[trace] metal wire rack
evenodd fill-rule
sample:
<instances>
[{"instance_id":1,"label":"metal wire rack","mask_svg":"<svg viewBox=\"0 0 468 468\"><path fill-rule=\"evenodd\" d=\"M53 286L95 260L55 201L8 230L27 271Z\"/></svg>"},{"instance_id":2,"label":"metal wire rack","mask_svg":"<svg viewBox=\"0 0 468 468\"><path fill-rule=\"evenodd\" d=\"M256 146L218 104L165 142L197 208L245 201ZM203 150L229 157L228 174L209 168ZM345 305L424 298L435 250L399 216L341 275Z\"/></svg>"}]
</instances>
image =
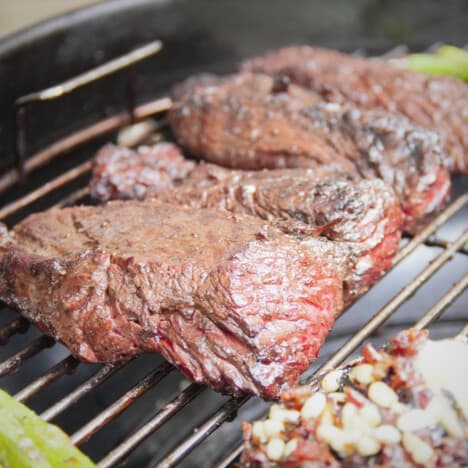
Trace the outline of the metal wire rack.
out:
<instances>
[{"instance_id":1,"label":"metal wire rack","mask_svg":"<svg viewBox=\"0 0 468 468\"><path fill-rule=\"evenodd\" d=\"M156 41L100 67L54 87L18 99L18 165L0 177L0 193L12 187L25 177L76 147L131 122L151 116L161 116L171 105L171 99L164 97L137 107L130 105L128 112L103 120L64 138L35 154L27 155L25 116L27 106L58 97L105 75L128 66L159 51L162 43ZM423 245L439 253L419 271L415 271L413 279L371 317L365 325L353 335L323 363L308 376L305 382L313 385L329 370L340 365L420 288L455 255L467 256L468 231L461 229L456 240L448 240L438 235L438 230L468 204L468 193L466 192L456 199L415 237L408 239L394 260L394 269ZM121 441L97 463L100 468L113 467L124 459L155 431L208 389L204 386L191 383L160 407ZM177 370L165 361L156 367L108 406L70 436L76 446L84 443L172 373ZM235 418L237 411L249 400L249 396L227 398L199 424L194 424L189 435L157 462L158 467L176 466L181 461L225 422ZM48 200L48 195L57 190L65 190L68 185L90 171L91 161L85 161L22 197L17 199L0 209L0 221L8 220L10 216L30 212L33 204L40 200ZM67 411L109 379L123 367L103 366L66 395L39 414L45 421L51 421ZM76 359L69 355L33 380L14 395L18 401L27 402L38 393L46 391L52 383L68 374L73 374L80 364ZM0 378L16 371L37 354L55 344L53 338L40 336L0 363ZM468 285L468 273L455 283L422 316L414 326L424 328L434 321L461 295ZM27 319L18 317L0 328L0 344L5 346L14 335L24 333L28 327ZM57 203L49 203L50 207L70 205L84 200L89 193L86 186L70 192ZM228 467L240 454L241 446L237 445L219 461L218 467Z\"/></svg>"}]
</instances>

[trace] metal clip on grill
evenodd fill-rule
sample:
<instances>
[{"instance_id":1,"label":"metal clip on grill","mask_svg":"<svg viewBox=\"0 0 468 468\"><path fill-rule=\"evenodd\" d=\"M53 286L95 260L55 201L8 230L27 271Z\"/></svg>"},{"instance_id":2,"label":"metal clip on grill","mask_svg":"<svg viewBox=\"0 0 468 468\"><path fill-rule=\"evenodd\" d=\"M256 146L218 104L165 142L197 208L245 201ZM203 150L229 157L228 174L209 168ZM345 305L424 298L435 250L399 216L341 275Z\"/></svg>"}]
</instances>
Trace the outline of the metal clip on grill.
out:
<instances>
[{"instance_id":1,"label":"metal clip on grill","mask_svg":"<svg viewBox=\"0 0 468 468\"><path fill-rule=\"evenodd\" d=\"M161 98L134 108L134 93L130 93L129 112L108 118L76 132L31 155L27 154L25 117L28 106L46 100L55 99L80 87L116 71L129 67L139 61L156 54L162 47L161 41L154 41L123 56L56 86L17 99L18 142L17 147L18 167L9 171L0 178L0 193L15 185L24 177L63 155L68 151L133 121L160 114L171 107L170 98ZM423 285L455 255L467 255L468 231L461 232L453 242L437 236L437 230L468 204L468 192L453 202L417 235L408 241L395 258L393 268L398 268L399 263L410 257L419 246L424 245L432 249L442 249L438 255L419 271L414 271L414 278L384 306L354 335L319 367L315 369L306 382L314 385L327 371L340 365ZM122 441L117 443L111 451L103 456L98 466L104 468L114 466L177 413L208 389L204 385L190 384L158 409ZM134 404L137 399L154 387L175 370L171 364L164 363L157 367L71 436L74 443L79 445L86 441L111 421ZM211 414L207 414L203 422L192 427L191 434L171 451L158 463L158 467L175 466L224 423L235 417L237 410L249 400L248 395L238 398L228 398ZM10 216L28 208L31 204L44 199L53 191L62 189L91 170L91 161L85 161L35 190L0 209L0 220L4 220ZM41 413L42 418L49 421L66 411L70 411L74 404L87 396L123 367L102 366L98 371L65 396ZM81 364L69 355L15 394L15 399L25 402L65 375L73 373ZM42 335L0 363L0 377L18 370L28 360L45 349L54 345L54 340L48 337ZM464 275L413 325L420 329L434 322L468 286L468 275ZM13 335L26 332L29 323L23 318L17 318L0 328L0 344L5 345ZM70 193L54 206L70 205L84 199L89 193L86 186ZM238 445L219 462L219 467L228 467L240 454L242 446Z\"/></svg>"}]
</instances>

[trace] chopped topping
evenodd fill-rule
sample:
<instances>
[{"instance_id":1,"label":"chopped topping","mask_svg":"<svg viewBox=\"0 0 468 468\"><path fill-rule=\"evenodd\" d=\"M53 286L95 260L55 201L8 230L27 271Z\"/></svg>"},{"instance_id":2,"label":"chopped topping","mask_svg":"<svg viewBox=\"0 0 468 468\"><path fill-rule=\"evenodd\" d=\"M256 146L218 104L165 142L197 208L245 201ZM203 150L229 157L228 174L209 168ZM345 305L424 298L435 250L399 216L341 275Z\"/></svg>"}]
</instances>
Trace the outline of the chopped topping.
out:
<instances>
[{"instance_id":1,"label":"chopped topping","mask_svg":"<svg viewBox=\"0 0 468 468\"><path fill-rule=\"evenodd\" d=\"M434 425L436 421L432 414L426 410L418 409L413 409L408 411L400 416L397 421L397 427L402 431L407 431L411 432L415 431Z\"/></svg>"},{"instance_id":2,"label":"chopped topping","mask_svg":"<svg viewBox=\"0 0 468 468\"><path fill-rule=\"evenodd\" d=\"M326 406L320 417L320 422L323 424L334 424L334 419L333 414L329 406Z\"/></svg>"},{"instance_id":3,"label":"chopped topping","mask_svg":"<svg viewBox=\"0 0 468 468\"><path fill-rule=\"evenodd\" d=\"M285 446L284 453L284 457L287 457L293 453L296 449L298 445L298 440L296 439L291 439Z\"/></svg>"},{"instance_id":4,"label":"chopped topping","mask_svg":"<svg viewBox=\"0 0 468 468\"><path fill-rule=\"evenodd\" d=\"M352 454L354 450L354 438L352 434L336 427L330 424L321 424L317 430L317 436L324 441L334 449L337 452L344 457Z\"/></svg>"},{"instance_id":5,"label":"chopped topping","mask_svg":"<svg viewBox=\"0 0 468 468\"><path fill-rule=\"evenodd\" d=\"M280 421L284 421L292 423L296 423L300 420L300 415L299 411L286 409L279 405L275 404L271 406L269 415L271 420L272 419Z\"/></svg>"},{"instance_id":6,"label":"chopped topping","mask_svg":"<svg viewBox=\"0 0 468 468\"><path fill-rule=\"evenodd\" d=\"M399 443L401 439L401 435L399 431L395 426L389 425L383 425L376 428L375 432L375 436L377 440L383 444L389 445L393 445Z\"/></svg>"},{"instance_id":7,"label":"chopped topping","mask_svg":"<svg viewBox=\"0 0 468 468\"><path fill-rule=\"evenodd\" d=\"M343 426L351 426L354 419L356 418L357 414L357 408L354 404L350 403L347 403L343 406L341 414L341 418Z\"/></svg>"},{"instance_id":8,"label":"chopped topping","mask_svg":"<svg viewBox=\"0 0 468 468\"><path fill-rule=\"evenodd\" d=\"M423 466L468 466L468 424L456 397L444 388L429 387L414 364L418 349L425 346L426 334L413 331L400 334L386 351L367 346L363 352L364 361L343 370L330 372L325 376L321 385L321 391L305 386L287 390L281 397L283 403L272 405L268 420L251 425L251 432L244 430L247 447L243 454L250 452L251 458L242 458L253 462L251 466L271 467L273 463L288 466L310 466L333 466L339 468L346 466L401 466L413 463ZM460 374L459 379L463 380L465 375Z\"/></svg>"},{"instance_id":9,"label":"chopped topping","mask_svg":"<svg viewBox=\"0 0 468 468\"><path fill-rule=\"evenodd\" d=\"M334 393L329 393L327 396L331 399L336 403L342 403L346 402L346 397L345 393L341 392L332 392Z\"/></svg>"},{"instance_id":10,"label":"chopped topping","mask_svg":"<svg viewBox=\"0 0 468 468\"><path fill-rule=\"evenodd\" d=\"M340 432L340 430L335 426L331 424L321 423L323 424L320 424L317 430L317 435L319 439L321 439L326 442L329 443L335 438L339 436Z\"/></svg>"},{"instance_id":11,"label":"chopped topping","mask_svg":"<svg viewBox=\"0 0 468 468\"><path fill-rule=\"evenodd\" d=\"M452 437L462 438L464 434L463 428L456 412L449 401L443 395L436 395L431 401L427 408L427 412L431 414Z\"/></svg>"},{"instance_id":12,"label":"chopped topping","mask_svg":"<svg viewBox=\"0 0 468 468\"><path fill-rule=\"evenodd\" d=\"M356 448L358 453L362 456L369 457L367 456L372 456L376 454L380 451L381 447L380 443L374 438L369 436L364 436L358 439Z\"/></svg>"},{"instance_id":13,"label":"chopped topping","mask_svg":"<svg viewBox=\"0 0 468 468\"><path fill-rule=\"evenodd\" d=\"M344 387L344 392L347 398L347 400L355 405L360 408L361 407L368 403L369 400L362 393L355 389L351 387Z\"/></svg>"},{"instance_id":14,"label":"chopped topping","mask_svg":"<svg viewBox=\"0 0 468 468\"><path fill-rule=\"evenodd\" d=\"M266 453L269 459L273 461L278 461L282 459L285 448L285 444L283 440L278 438L274 438L269 441L269 442L266 448Z\"/></svg>"},{"instance_id":15,"label":"chopped topping","mask_svg":"<svg viewBox=\"0 0 468 468\"><path fill-rule=\"evenodd\" d=\"M306 419L310 418L314 418L320 416L326 405L327 400L325 395L320 392L314 393L314 395L307 399L302 408L301 412L301 416Z\"/></svg>"},{"instance_id":16,"label":"chopped topping","mask_svg":"<svg viewBox=\"0 0 468 468\"><path fill-rule=\"evenodd\" d=\"M379 351L375 349L375 347L370 343L369 343L363 347L362 351L362 355L365 361L369 363L375 363L382 360L382 357Z\"/></svg>"},{"instance_id":17,"label":"chopped topping","mask_svg":"<svg viewBox=\"0 0 468 468\"><path fill-rule=\"evenodd\" d=\"M267 438L272 438L272 437L280 435L284 430L284 425L282 421L269 419L264 422L264 431Z\"/></svg>"},{"instance_id":18,"label":"chopped topping","mask_svg":"<svg viewBox=\"0 0 468 468\"><path fill-rule=\"evenodd\" d=\"M379 381L373 383L370 385L368 394L370 399L371 400L378 405L385 408L389 408L398 402L398 396L392 388L384 382Z\"/></svg>"},{"instance_id":19,"label":"chopped topping","mask_svg":"<svg viewBox=\"0 0 468 468\"><path fill-rule=\"evenodd\" d=\"M365 421L371 426L376 427L381 423L382 419L379 409L375 405L371 404L367 404L360 408L359 413L360 418Z\"/></svg>"},{"instance_id":20,"label":"chopped topping","mask_svg":"<svg viewBox=\"0 0 468 468\"><path fill-rule=\"evenodd\" d=\"M370 364L362 364L352 368L353 369L349 372L349 376L352 381L362 385L368 385L374 381L373 372L374 367Z\"/></svg>"},{"instance_id":21,"label":"chopped topping","mask_svg":"<svg viewBox=\"0 0 468 468\"><path fill-rule=\"evenodd\" d=\"M417 436L409 432L404 432L402 439L402 443L404 447L410 455L414 462L424 465L428 463L432 457L434 452L430 445L425 442Z\"/></svg>"},{"instance_id":22,"label":"chopped topping","mask_svg":"<svg viewBox=\"0 0 468 468\"><path fill-rule=\"evenodd\" d=\"M468 418L468 393L466 390L468 387L468 373L466 370L466 364L468 361L468 346L464 343L460 341L451 339L436 341L427 340L421 348L414 361L416 368L423 377L425 381L434 394L439 394L448 391L454 398L464 414L465 418Z\"/></svg>"},{"instance_id":23,"label":"chopped topping","mask_svg":"<svg viewBox=\"0 0 468 468\"><path fill-rule=\"evenodd\" d=\"M336 370L330 372L326 374L321 383L322 390L327 393L335 392L339 389L340 385L340 381L344 371Z\"/></svg>"},{"instance_id":24,"label":"chopped topping","mask_svg":"<svg viewBox=\"0 0 468 468\"><path fill-rule=\"evenodd\" d=\"M260 443L265 443L267 439L266 436L264 429L264 422L262 421L256 421L253 423L252 434L255 438L257 438Z\"/></svg>"}]
</instances>

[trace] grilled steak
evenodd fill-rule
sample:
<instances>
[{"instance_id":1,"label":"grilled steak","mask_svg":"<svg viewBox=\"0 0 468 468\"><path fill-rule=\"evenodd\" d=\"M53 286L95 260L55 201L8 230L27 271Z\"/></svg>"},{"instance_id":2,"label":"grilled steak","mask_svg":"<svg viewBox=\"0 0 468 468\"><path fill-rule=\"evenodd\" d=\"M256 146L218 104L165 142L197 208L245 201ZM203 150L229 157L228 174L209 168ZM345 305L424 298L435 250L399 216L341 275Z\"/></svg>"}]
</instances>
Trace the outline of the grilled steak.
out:
<instances>
[{"instance_id":1,"label":"grilled steak","mask_svg":"<svg viewBox=\"0 0 468 468\"><path fill-rule=\"evenodd\" d=\"M468 370L468 345L455 339L449 339L434 341L427 339L427 332L410 329L395 336L386 350L378 349L369 344L362 349L362 360L341 370L336 370L326 375L322 382L322 392L307 386L297 387L282 393L282 405L271 405L268 419L243 426L245 444L240 466L246 467L337 467L358 468L362 467L385 468L435 467L460 468L468 464L468 400L466 390Z\"/></svg>"},{"instance_id":2,"label":"grilled steak","mask_svg":"<svg viewBox=\"0 0 468 468\"><path fill-rule=\"evenodd\" d=\"M91 192L96 199L103 201L114 199L145 199L147 189L156 186L160 188L172 186L180 180L184 180L195 167L195 163L184 158L176 146L169 143L161 143L153 147L143 146L139 148L137 156L132 150L121 148L117 152L115 146L111 145L105 146L93 161L93 176L90 186Z\"/></svg>"},{"instance_id":3,"label":"grilled steak","mask_svg":"<svg viewBox=\"0 0 468 468\"><path fill-rule=\"evenodd\" d=\"M302 238L322 236L340 244L343 249L350 253L345 275L344 294L345 303L349 304L371 286L391 265L392 259L398 248L401 232L402 216L398 201L391 189L380 180L354 180L349 176L331 171L326 168L255 171L230 170L211 164L202 163L196 166L192 161L185 160L175 145L160 143L151 148L140 147L137 152L107 144L97 155L94 161L91 192L94 197L105 202L109 196L125 198L131 190L131 183L139 184L145 174L154 174L153 187L149 186L151 178L145 176L146 187L142 194L167 202L197 208L219 208L237 213L251 214L267 220L285 232ZM167 187L169 181L158 175L155 168L174 177L172 189ZM127 172L127 167L138 168Z\"/></svg>"},{"instance_id":4,"label":"grilled steak","mask_svg":"<svg viewBox=\"0 0 468 468\"><path fill-rule=\"evenodd\" d=\"M315 168L324 166L364 178L380 178L393 187L398 196L405 215L405 228L413 232L430 216L444 205L450 190L449 176L443 162L443 154L436 134L413 126L403 117L395 116L379 110L362 112L346 105L317 102L316 95L294 85L281 88L270 76L243 74L225 78L191 79L176 89L174 96L178 99L169 113L170 123L180 143L196 155L225 166L242 169L298 167Z\"/></svg>"},{"instance_id":5,"label":"grilled steak","mask_svg":"<svg viewBox=\"0 0 468 468\"><path fill-rule=\"evenodd\" d=\"M315 357L338 312L342 307L342 274L331 243L312 239L302 243L254 217L211 210L194 210L153 201L112 202L103 206L56 209L30 216L9 232L4 231L0 247L0 298L23 313L44 332L62 341L77 358L92 362L120 362L142 352L160 352L191 379L208 384L217 390L244 391L271 398L294 383Z\"/></svg>"},{"instance_id":6,"label":"grilled steak","mask_svg":"<svg viewBox=\"0 0 468 468\"><path fill-rule=\"evenodd\" d=\"M448 166L452 170L468 175L468 86L461 81L451 77L428 75L402 69L378 59L366 59L355 57L335 51L307 46L284 48L247 61L241 66L244 71L262 72L278 77L287 77L293 82L308 87L321 95L326 101L345 103L352 103L363 109L381 108L391 112L399 112L416 124L428 129L437 130L441 136Z\"/></svg>"}]
</instances>

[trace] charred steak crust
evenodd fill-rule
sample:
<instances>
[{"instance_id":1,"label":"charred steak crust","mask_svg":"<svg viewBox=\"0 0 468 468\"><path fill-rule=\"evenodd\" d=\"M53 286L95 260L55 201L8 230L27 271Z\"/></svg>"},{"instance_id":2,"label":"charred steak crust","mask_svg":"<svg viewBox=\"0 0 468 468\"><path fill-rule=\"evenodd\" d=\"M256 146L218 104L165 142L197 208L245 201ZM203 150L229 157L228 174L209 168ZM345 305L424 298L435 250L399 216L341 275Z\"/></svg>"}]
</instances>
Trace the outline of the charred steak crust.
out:
<instances>
[{"instance_id":1,"label":"charred steak crust","mask_svg":"<svg viewBox=\"0 0 468 468\"><path fill-rule=\"evenodd\" d=\"M365 59L326 49L306 46L294 46L283 48L246 61L241 66L242 71L261 72L282 79L286 78L295 83L309 88L330 102L351 103L362 109L384 109L393 113L397 112L406 116L409 120L426 129L437 130L441 137L446 156L446 163L450 170L468 175L468 86L456 78L423 74L402 69L380 59Z\"/></svg>"},{"instance_id":2,"label":"charred steak crust","mask_svg":"<svg viewBox=\"0 0 468 468\"><path fill-rule=\"evenodd\" d=\"M404 116L397 116L381 110L362 111L346 104L326 103L313 93L294 85L286 86L278 91L274 79L265 75L245 73L223 78L212 78L208 86L206 77L199 82L193 77L176 89L177 100L169 113L170 124L179 142L191 152L212 162L237 169L290 168L309 168L326 167L364 178L380 178L393 187L398 196L405 215L405 229L415 232L425 220L443 207L450 193L450 181L448 172L444 165L444 156L436 134L414 126Z\"/></svg>"},{"instance_id":3,"label":"charred steak crust","mask_svg":"<svg viewBox=\"0 0 468 468\"><path fill-rule=\"evenodd\" d=\"M323 237L341 245L340 255L349 258L345 274L344 299L347 305L369 288L391 265L392 259L398 248L401 233L402 215L398 201L391 188L380 180L360 180L325 168L252 171L237 171L210 164L195 165L189 161L193 168L184 180L185 172L179 174L176 169L183 166L179 158L183 159L182 154L170 160L158 160L160 152L165 156L169 143L162 143L150 148L142 148L134 151L107 144L98 154L99 170L93 170L91 189L94 198L102 200L103 193L118 197L126 198L129 191L126 167L138 168L129 172L129 179L138 180L146 165L174 176L172 187L168 187L167 181L156 175L151 186L149 177L144 194L166 202L197 208L217 208L237 213L254 215L267 221L287 233L303 239L309 237ZM117 166L111 162L125 159L125 163ZM124 180L123 188L111 181ZM176 155L177 147L172 144L171 154ZM97 186L104 188L99 191L92 190ZM145 160L140 156L145 153Z\"/></svg>"},{"instance_id":4,"label":"charred steak crust","mask_svg":"<svg viewBox=\"0 0 468 468\"><path fill-rule=\"evenodd\" d=\"M93 159L92 178L90 184L90 190L94 197L102 201L107 201L113 199L145 199L147 188L156 185L161 188L171 186L179 180L185 179L195 166L195 163L184 158L177 147L170 143L161 143L153 147L144 146L138 147L138 158L132 150L108 144L103 147Z\"/></svg>"},{"instance_id":5,"label":"charred steak crust","mask_svg":"<svg viewBox=\"0 0 468 468\"><path fill-rule=\"evenodd\" d=\"M315 357L338 312L342 307L342 274L331 257L332 243L318 240L301 243L256 218L212 210L190 209L153 201L112 202L103 206L56 209L30 216L9 232L4 232L0 248L0 297L38 325L42 331L62 341L76 357L86 361L116 363L146 351L159 352L194 381L208 383L213 389L235 393L250 392L268 398L277 397L280 391L294 384Z\"/></svg>"}]
</instances>

